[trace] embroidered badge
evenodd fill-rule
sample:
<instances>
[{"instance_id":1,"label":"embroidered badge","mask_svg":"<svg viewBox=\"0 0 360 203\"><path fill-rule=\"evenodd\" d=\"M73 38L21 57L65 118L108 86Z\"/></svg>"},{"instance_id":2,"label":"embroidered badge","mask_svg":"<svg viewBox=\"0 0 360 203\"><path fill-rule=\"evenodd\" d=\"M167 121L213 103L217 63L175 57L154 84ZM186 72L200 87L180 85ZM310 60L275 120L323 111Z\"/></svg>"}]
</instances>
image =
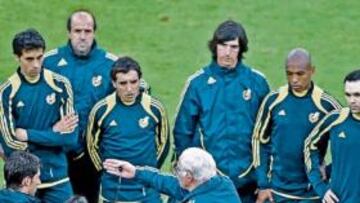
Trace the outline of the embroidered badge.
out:
<instances>
[{"instance_id":1,"label":"embroidered badge","mask_svg":"<svg viewBox=\"0 0 360 203\"><path fill-rule=\"evenodd\" d=\"M50 105L54 104L56 100L56 94L54 93L52 93L46 96L46 102Z\"/></svg>"},{"instance_id":2,"label":"embroidered badge","mask_svg":"<svg viewBox=\"0 0 360 203\"><path fill-rule=\"evenodd\" d=\"M149 124L149 117L147 116L143 117L145 118L139 119L139 123L138 121L140 127L143 128L147 127Z\"/></svg>"},{"instance_id":3,"label":"embroidered badge","mask_svg":"<svg viewBox=\"0 0 360 203\"><path fill-rule=\"evenodd\" d=\"M92 85L95 87L97 87L101 85L102 81L102 76L100 75L96 76L95 75L92 79Z\"/></svg>"},{"instance_id":4,"label":"embroidered badge","mask_svg":"<svg viewBox=\"0 0 360 203\"><path fill-rule=\"evenodd\" d=\"M309 116L309 121L312 123L316 123L319 119L320 113L318 112L314 112L316 113L310 113Z\"/></svg>"},{"instance_id":5,"label":"embroidered badge","mask_svg":"<svg viewBox=\"0 0 360 203\"><path fill-rule=\"evenodd\" d=\"M245 89L243 92L243 96L244 100L248 101L249 100L251 99L251 89Z\"/></svg>"}]
</instances>

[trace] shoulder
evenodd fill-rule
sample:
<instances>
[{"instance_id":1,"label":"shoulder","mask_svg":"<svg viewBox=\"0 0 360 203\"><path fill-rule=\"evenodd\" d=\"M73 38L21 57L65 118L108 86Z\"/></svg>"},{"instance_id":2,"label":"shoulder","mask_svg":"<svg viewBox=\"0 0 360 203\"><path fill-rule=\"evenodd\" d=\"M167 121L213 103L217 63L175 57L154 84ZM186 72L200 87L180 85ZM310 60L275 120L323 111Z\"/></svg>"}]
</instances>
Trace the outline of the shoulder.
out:
<instances>
[{"instance_id":1,"label":"shoulder","mask_svg":"<svg viewBox=\"0 0 360 203\"><path fill-rule=\"evenodd\" d=\"M43 66L49 69L54 69L54 68L67 65L69 59L67 56L71 53L66 53L66 46L64 46L62 47L56 48L49 51L44 54L44 57Z\"/></svg>"},{"instance_id":2,"label":"shoulder","mask_svg":"<svg viewBox=\"0 0 360 203\"><path fill-rule=\"evenodd\" d=\"M47 84L53 89L58 92L63 92L64 89L68 91L72 89L70 81L64 76L56 73L48 69L44 68L44 77Z\"/></svg>"},{"instance_id":3,"label":"shoulder","mask_svg":"<svg viewBox=\"0 0 360 203\"><path fill-rule=\"evenodd\" d=\"M105 58L113 62L115 62L119 57L114 54L109 52L105 52Z\"/></svg>"},{"instance_id":4,"label":"shoulder","mask_svg":"<svg viewBox=\"0 0 360 203\"><path fill-rule=\"evenodd\" d=\"M98 46L97 45L94 51L95 51L95 58L94 56L92 60L101 60L105 62L111 63L111 64L115 62L119 57L116 55Z\"/></svg>"},{"instance_id":5,"label":"shoulder","mask_svg":"<svg viewBox=\"0 0 360 203\"><path fill-rule=\"evenodd\" d=\"M158 116L165 115L166 113L166 111L164 105L156 98L145 93L142 93L141 104L146 111L151 114L153 113Z\"/></svg>"},{"instance_id":6,"label":"shoulder","mask_svg":"<svg viewBox=\"0 0 360 203\"><path fill-rule=\"evenodd\" d=\"M101 114L99 115L107 114L113 109L116 104L116 92L113 93L100 100L93 106L90 114Z\"/></svg>"},{"instance_id":7,"label":"shoulder","mask_svg":"<svg viewBox=\"0 0 360 203\"><path fill-rule=\"evenodd\" d=\"M315 104L319 109L325 113L328 113L336 109L341 109L341 106L339 102L332 96L319 87L315 85L314 85L312 94L312 98Z\"/></svg>"},{"instance_id":8,"label":"shoulder","mask_svg":"<svg viewBox=\"0 0 360 203\"><path fill-rule=\"evenodd\" d=\"M186 81L188 82L186 83L190 83L199 81L205 78L206 74L205 75L206 71L206 68L204 68L197 70L197 71L189 76Z\"/></svg>"},{"instance_id":9,"label":"shoulder","mask_svg":"<svg viewBox=\"0 0 360 203\"><path fill-rule=\"evenodd\" d=\"M188 77L183 88L181 95L183 95L190 90L191 91L198 88L202 87L205 84L211 84L216 82L216 79L210 76L206 76L209 74L206 74L206 68L201 68L203 69L198 70L194 73Z\"/></svg>"},{"instance_id":10,"label":"shoulder","mask_svg":"<svg viewBox=\"0 0 360 203\"><path fill-rule=\"evenodd\" d=\"M268 83L266 77L264 73L263 73L259 70L249 66L245 64L241 64L242 68L244 68L245 69L248 76L254 79L259 82L266 83L266 84Z\"/></svg>"},{"instance_id":11,"label":"shoulder","mask_svg":"<svg viewBox=\"0 0 360 203\"><path fill-rule=\"evenodd\" d=\"M321 95L321 101L323 105L325 108L331 110L329 111L336 109L341 109L341 104L332 96L331 95L324 91Z\"/></svg>"},{"instance_id":12,"label":"shoulder","mask_svg":"<svg viewBox=\"0 0 360 203\"><path fill-rule=\"evenodd\" d=\"M1 97L7 96L8 97L13 97L16 93L20 87L21 85L21 80L18 74L16 73L15 73L12 75L5 81L0 85L0 89Z\"/></svg>"},{"instance_id":13,"label":"shoulder","mask_svg":"<svg viewBox=\"0 0 360 203\"><path fill-rule=\"evenodd\" d=\"M286 85L282 86L276 90L272 91L266 95L263 101L268 106L272 106L281 103L288 95L288 87L289 86Z\"/></svg>"},{"instance_id":14,"label":"shoulder","mask_svg":"<svg viewBox=\"0 0 360 203\"><path fill-rule=\"evenodd\" d=\"M324 117L324 118L321 123L325 126L333 126L338 125L346 121L350 114L350 110L347 106L346 108L337 109L332 111Z\"/></svg>"},{"instance_id":15,"label":"shoulder","mask_svg":"<svg viewBox=\"0 0 360 203\"><path fill-rule=\"evenodd\" d=\"M48 51L44 54L44 58L50 58L58 55L59 51L59 48L54 48L56 49L53 49L49 51Z\"/></svg>"}]
</instances>

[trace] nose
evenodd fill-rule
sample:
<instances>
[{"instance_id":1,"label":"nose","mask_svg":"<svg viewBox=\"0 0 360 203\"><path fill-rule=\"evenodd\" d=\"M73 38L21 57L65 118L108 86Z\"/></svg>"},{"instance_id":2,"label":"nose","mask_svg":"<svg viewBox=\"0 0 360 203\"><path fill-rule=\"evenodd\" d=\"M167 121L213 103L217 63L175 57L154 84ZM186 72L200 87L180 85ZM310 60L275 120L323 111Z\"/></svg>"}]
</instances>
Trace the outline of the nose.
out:
<instances>
[{"instance_id":1,"label":"nose","mask_svg":"<svg viewBox=\"0 0 360 203\"><path fill-rule=\"evenodd\" d=\"M352 104L356 102L356 98L354 96L350 96L349 99L350 104Z\"/></svg>"},{"instance_id":2,"label":"nose","mask_svg":"<svg viewBox=\"0 0 360 203\"><path fill-rule=\"evenodd\" d=\"M34 60L34 65L33 63L34 67L35 68L41 68L42 64L42 60Z\"/></svg>"},{"instance_id":3,"label":"nose","mask_svg":"<svg viewBox=\"0 0 360 203\"><path fill-rule=\"evenodd\" d=\"M132 89L131 84L128 83L126 86L126 90L129 91L133 90Z\"/></svg>"},{"instance_id":4,"label":"nose","mask_svg":"<svg viewBox=\"0 0 360 203\"><path fill-rule=\"evenodd\" d=\"M80 39L85 39L86 34L83 30L81 33L80 31Z\"/></svg>"},{"instance_id":5,"label":"nose","mask_svg":"<svg viewBox=\"0 0 360 203\"><path fill-rule=\"evenodd\" d=\"M290 83L293 84L297 84L298 82L298 77L294 76L293 75L290 79Z\"/></svg>"},{"instance_id":6,"label":"nose","mask_svg":"<svg viewBox=\"0 0 360 203\"><path fill-rule=\"evenodd\" d=\"M225 46L225 54L228 55L229 55L231 51L231 47L229 46Z\"/></svg>"}]
</instances>

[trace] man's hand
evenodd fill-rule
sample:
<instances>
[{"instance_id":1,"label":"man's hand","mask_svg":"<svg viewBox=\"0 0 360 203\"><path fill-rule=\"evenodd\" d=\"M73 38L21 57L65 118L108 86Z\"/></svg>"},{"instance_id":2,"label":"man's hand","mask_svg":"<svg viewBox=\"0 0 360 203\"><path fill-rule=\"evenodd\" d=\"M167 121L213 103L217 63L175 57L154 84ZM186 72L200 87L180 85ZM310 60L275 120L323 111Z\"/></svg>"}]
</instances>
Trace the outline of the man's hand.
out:
<instances>
[{"instance_id":1,"label":"man's hand","mask_svg":"<svg viewBox=\"0 0 360 203\"><path fill-rule=\"evenodd\" d=\"M24 129L20 128L16 128L15 131L15 137L20 141L26 142L28 140L27 131Z\"/></svg>"},{"instance_id":2,"label":"man's hand","mask_svg":"<svg viewBox=\"0 0 360 203\"><path fill-rule=\"evenodd\" d=\"M272 198L272 193L270 189L262 189L264 190L259 190L257 198L256 203L263 203L267 201L265 200L271 201L269 202L274 203L273 196Z\"/></svg>"},{"instance_id":3,"label":"man's hand","mask_svg":"<svg viewBox=\"0 0 360 203\"><path fill-rule=\"evenodd\" d=\"M135 176L136 168L136 167L128 162L114 159L106 159L104 163L103 161L103 165L107 172L111 174L125 178L131 179L132 178Z\"/></svg>"},{"instance_id":4,"label":"man's hand","mask_svg":"<svg viewBox=\"0 0 360 203\"><path fill-rule=\"evenodd\" d=\"M79 120L78 115L72 114L70 114L63 117L53 126L53 130L54 132L67 133L71 132L78 126L78 122Z\"/></svg>"},{"instance_id":5,"label":"man's hand","mask_svg":"<svg viewBox=\"0 0 360 203\"><path fill-rule=\"evenodd\" d=\"M326 191L328 192L326 192L322 201L322 203L335 203L339 202L339 200L337 196L333 192L330 188L329 190Z\"/></svg>"}]
</instances>

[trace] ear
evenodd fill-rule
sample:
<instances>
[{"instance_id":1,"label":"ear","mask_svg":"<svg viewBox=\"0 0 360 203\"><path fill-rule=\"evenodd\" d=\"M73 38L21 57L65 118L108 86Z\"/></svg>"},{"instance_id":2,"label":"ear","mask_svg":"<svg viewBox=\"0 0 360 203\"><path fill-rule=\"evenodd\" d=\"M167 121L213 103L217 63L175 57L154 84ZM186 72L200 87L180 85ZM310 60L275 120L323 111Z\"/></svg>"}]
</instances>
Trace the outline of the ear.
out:
<instances>
[{"instance_id":1,"label":"ear","mask_svg":"<svg viewBox=\"0 0 360 203\"><path fill-rule=\"evenodd\" d=\"M20 57L16 54L14 54L14 57L17 62L20 62Z\"/></svg>"},{"instance_id":2,"label":"ear","mask_svg":"<svg viewBox=\"0 0 360 203\"><path fill-rule=\"evenodd\" d=\"M116 85L117 86L115 81L112 80L112 84L115 89L116 89Z\"/></svg>"},{"instance_id":3,"label":"ear","mask_svg":"<svg viewBox=\"0 0 360 203\"><path fill-rule=\"evenodd\" d=\"M192 175L191 173L187 173L185 177L186 182L190 184L192 184L195 180Z\"/></svg>"},{"instance_id":4,"label":"ear","mask_svg":"<svg viewBox=\"0 0 360 203\"><path fill-rule=\"evenodd\" d=\"M27 177L25 177L22 181L21 185L23 186L27 186L26 187L30 185L32 180L28 175Z\"/></svg>"},{"instance_id":5,"label":"ear","mask_svg":"<svg viewBox=\"0 0 360 203\"><path fill-rule=\"evenodd\" d=\"M313 67L312 65L312 74L315 74L315 70L316 70L314 65Z\"/></svg>"}]
</instances>

